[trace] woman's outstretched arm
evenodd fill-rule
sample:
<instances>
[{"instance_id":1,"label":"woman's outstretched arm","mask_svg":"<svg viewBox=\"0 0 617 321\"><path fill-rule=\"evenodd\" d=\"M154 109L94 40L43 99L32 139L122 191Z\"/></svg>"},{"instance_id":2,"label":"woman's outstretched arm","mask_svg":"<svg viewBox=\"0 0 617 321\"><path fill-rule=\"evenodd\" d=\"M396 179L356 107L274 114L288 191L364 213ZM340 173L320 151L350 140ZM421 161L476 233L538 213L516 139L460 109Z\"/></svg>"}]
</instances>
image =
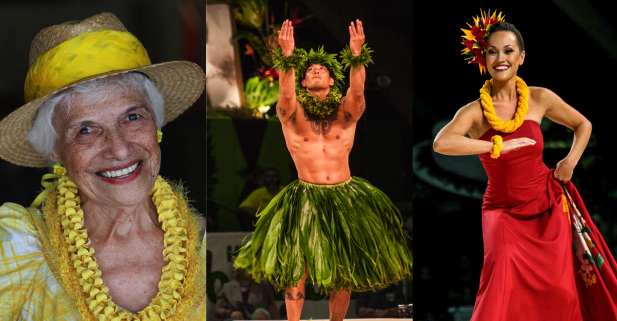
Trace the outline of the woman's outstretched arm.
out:
<instances>
[{"instance_id":1,"label":"woman's outstretched arm","mask_svg":"<svg viewBox=\"0 0 617 321\"><path fill-rule=\"evenodd\" d=\"M469 133L474 133L475 138L479 138L483 133L478 133L476 130L480 125L482 121L482 108L477 100L459 109L453 119L437 134L433 144L433 148L435 152L447 155L470 155L486 153L491 151L493 147L493 142L481 140L465 137ZM537 142L528 138L519 138L505 141L504 140L501 154L505 154L511 151L520 149L521 147L533 145Z\"/></svg>"}]
</instances>

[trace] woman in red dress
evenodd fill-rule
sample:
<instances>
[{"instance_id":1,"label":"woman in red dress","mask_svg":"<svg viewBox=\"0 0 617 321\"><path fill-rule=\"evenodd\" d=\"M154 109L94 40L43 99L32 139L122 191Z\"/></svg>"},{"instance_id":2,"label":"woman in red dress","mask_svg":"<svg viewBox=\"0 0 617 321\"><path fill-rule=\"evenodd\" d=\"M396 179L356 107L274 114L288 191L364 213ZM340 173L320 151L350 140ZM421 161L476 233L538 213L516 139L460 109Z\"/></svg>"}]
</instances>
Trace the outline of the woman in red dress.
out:
<instances>
[{"instance_id":1,"label":"woman in red dress","mask_svg":"<svg viewBox=\"0 0 617 321\"><path fill-rule=\"evenodd\" d=\"M492 77L481 89L481 98L461 108L450 122L436 136L433 147L436 152L448 155L465 155L478 154L490 179L483 199L482 216L484 247L484 263L472 320L527 320L617 320L617 280L615 276L617 265L600 234L592 222L576 189L570 181L574 169L588 142L592 127L587 119L550 90L539 87L528 87L517 75L518 67L523 64L525 56L523 39L519 31L501 17L494 14L490 17L483 14L469 30L465 30L465 52L470 56L469 60L479 64L481 71L487 70ZM544 117L574 130L574 138L570 153L551 171L542 160L543 138L539 125Z\"/></svg>"}]
</instances>

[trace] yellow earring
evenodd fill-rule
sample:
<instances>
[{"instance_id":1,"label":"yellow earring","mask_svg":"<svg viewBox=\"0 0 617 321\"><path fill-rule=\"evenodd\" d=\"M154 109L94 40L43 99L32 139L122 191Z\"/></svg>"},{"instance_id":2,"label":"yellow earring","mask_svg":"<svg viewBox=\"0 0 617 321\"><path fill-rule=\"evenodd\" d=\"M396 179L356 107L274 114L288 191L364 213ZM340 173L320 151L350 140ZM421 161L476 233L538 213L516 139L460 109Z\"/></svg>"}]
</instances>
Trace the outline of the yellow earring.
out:
<instances>
[{"instance_id":1,"label":"yellow earring","mask_svg":"<svg viewBox=\"0 0 617 321\"><path fill-rule=\"evenodd\" d=\"M161 128L158 128L157 131L157 139L158 143L161 143L163 134Z\"/></svg>"},{"instance_id":2,"label":"yellow earring","mask_svg":"<svg viewBox=\"0 0 617 321\"><path fill-rule=\"evenodd\" d=\"M52 164L54 174L65 175L66 175L66 170L60 162L55 162L57 163Z\"/></svg>"}]
</instances>

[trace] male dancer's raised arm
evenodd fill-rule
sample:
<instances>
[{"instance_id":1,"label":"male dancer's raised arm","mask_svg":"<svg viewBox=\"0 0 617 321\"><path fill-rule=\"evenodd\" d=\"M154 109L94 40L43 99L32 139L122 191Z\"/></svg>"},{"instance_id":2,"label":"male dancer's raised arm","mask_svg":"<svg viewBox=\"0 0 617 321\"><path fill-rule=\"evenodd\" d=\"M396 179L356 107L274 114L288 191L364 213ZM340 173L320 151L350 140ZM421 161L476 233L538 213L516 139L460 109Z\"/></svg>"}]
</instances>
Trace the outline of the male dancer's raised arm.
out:
<instances>
[{"instance_id":1,"label":"male dancer's raised arm","mask_svg":"<svg viewBox=\"0 0 617 321\"><path fill-rule=\"evenodd\" d=\"M345 99L344 108L346 112L354 122L357 122L364 112L365 108L364 85L366 76L364 64L361 64L356 67L351 69L350 74L350 85ZM353 21L349 27L350 39L349 49L354 57L360 56L365 39L362 22L358 19L355 26Z\"/></svg>"},{"instance_id":2,"label":"male dancer's raised arm","mask_svg":"<svg viewBox=\"0 0 617 321\"><path fill-rule=\"evenodd\" d=\"M280 97L276 109L278 117L283 124L295 115L298 104L297 103L295 88L295 68L292 68L286 72L281 70L279 74L279 79ZM293 32L293 27L291 21L288 20L283 23L281 30L278 32L279 36L279 44L282 50L283 56L288 57L292 55L295 48L295 44Z\"/></svg>"}]
</instances>

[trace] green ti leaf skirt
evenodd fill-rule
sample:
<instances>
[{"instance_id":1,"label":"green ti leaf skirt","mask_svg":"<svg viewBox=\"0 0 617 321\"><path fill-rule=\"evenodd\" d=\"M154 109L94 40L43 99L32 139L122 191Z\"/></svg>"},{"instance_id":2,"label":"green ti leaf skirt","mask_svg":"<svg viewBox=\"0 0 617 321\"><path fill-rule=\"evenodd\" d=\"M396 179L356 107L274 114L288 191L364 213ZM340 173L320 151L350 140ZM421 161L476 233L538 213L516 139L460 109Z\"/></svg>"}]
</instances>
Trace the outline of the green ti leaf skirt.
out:
<instances>
[{"instance_id":1,"label":"green ti leaf skirt","mask_svg":"<svg viewBox=\"0 0 617 321\"><path fill-rule=\"evenodd\" d=\"M403 233L400 213L387 196L364 179L355 177L345 182L333 185L317 185L298 180L294 181L278 194L261 213L252 237L237 253L233 268L243 268L259 282L266 278L280 289L296 286L303 276L305 261L309 271L308 284L317 282L322 292L330 293L341 288L358 292L379 290L386 287L394 281L411 277L413 261L410 251L406 244L407 236Z\"/></svg>"}]
</instances>

